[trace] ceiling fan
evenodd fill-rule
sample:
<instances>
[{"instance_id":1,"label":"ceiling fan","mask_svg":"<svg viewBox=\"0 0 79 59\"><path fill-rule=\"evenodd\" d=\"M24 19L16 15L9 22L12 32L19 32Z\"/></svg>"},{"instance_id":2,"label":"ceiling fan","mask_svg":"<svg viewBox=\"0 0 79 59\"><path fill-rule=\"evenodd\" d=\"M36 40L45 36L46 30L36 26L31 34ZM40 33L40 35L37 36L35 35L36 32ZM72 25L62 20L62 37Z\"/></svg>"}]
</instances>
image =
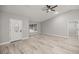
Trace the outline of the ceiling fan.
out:
<instances>
[{"instance_id":1,"label":"ceiling fan","mask_svg":"<svg viewBox=\"0 0 79 59\"><path fill-rule=\"evenodd\" d=\"M45 9L47 13L51 11L55 11L55 8L59 6L57 5L45 5L44 11Z\"/></svg>"}]
</instances>

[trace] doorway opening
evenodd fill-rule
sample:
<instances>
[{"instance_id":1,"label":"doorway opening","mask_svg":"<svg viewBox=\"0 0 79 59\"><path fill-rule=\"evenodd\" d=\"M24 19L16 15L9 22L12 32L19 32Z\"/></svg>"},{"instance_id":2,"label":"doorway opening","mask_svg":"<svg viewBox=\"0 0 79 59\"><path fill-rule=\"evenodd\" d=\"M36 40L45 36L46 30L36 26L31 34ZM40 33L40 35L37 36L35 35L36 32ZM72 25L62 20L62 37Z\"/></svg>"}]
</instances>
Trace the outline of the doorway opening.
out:
<instances>
[{"instance_id":1,"label":"doorway opening","mask_svg":"<svg viewBox=\"0 0 79 59\"><path fill-rule=\"evenodd\" d=\"M29 24L29 30L30 36L33 35L37 34L38 32L38 25L36 24Z\"/></svg>"}]
</instances>

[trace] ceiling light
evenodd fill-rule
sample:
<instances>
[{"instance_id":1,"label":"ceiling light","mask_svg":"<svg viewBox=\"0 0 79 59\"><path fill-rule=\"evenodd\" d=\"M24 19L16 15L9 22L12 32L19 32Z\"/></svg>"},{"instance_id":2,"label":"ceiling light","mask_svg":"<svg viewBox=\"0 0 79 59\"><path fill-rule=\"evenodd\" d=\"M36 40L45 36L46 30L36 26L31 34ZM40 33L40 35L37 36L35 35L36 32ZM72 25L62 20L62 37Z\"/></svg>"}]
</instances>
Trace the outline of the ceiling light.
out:
<instances>
[{"instance_id":1,"label":"ceiling light","mask_svg":"<svg viewBox=\"0 0 79 59\"><path fill-rule=\"evenodd\" d=\"M55 8L59 6L55 5L45 5L45 9L43 10L46 10L47 13L51 11L55 11Z\"/></svg>"}]
</instances>

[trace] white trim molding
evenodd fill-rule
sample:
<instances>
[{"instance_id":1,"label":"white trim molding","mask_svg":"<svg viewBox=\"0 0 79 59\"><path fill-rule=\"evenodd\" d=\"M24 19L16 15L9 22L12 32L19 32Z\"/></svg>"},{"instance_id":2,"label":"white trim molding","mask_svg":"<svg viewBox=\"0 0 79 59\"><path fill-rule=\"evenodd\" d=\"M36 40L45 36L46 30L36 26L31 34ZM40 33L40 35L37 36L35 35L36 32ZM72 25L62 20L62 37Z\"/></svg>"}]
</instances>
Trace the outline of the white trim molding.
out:
<instances>
[{"instance_id":1,"label":"white trim molding","mask_svg":"<svg viewBox=\"0 0 79 59\"><path fill-rule=\"evenodd\" d=\"M14 41L17 41L22 40L29 39L29 37L27 37L17 40L13 40L13 41L11 40L7 42L4 42L0 43L0 45L2 45L10 43Z\"/></svg>"},{"instance_id":2,"label":"white trim molding","mask_svg":"<svg viewBox=\"0 0 79 59\"><path fill-rule=\"evenodd\" d=\"M68 39L68 36L65 36L54 34L42 33L45 35L54 36L61 37L67 39Z\"/></svg>"}]
</instances>

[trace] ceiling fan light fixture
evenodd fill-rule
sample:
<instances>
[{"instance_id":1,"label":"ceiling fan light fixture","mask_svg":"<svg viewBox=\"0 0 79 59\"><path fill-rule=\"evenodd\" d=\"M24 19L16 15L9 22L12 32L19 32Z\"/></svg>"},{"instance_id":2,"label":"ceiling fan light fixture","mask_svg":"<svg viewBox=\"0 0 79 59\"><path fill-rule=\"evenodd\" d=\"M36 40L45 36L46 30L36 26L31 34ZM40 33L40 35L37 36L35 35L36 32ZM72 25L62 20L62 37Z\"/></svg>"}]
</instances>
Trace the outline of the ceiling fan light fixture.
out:
<instances>
[{"instance_id":1,"label":"ceiling fan light fixture","mask_svg":"<svg viewBox=\"0 0 79 59\"><path fill-rule=\"evenodd\" d=\"M51 10L52 9L48 9L49 13Z\"/></svg>"},{"instance_id":2,"label":"ceiling fan light fixture","mask_svg":"<svg viewBox=\"0 0 79 59\"><path fill-rule=\"evenodd\" d=\"M46 5L47 10L46 8L47 13L51 11L55 11L54 7L55 8L59 6L56 5Z\"/></svg>"},{"instance_id":3,"label":"ceiling fan light fixture","mask_svg":"<svg viewBox=\"0 0 79 59\"><path fill-rule=\"evenodd\" d=\"M56 11L54 14L58 14L59 12Z\"/></svg>"}]
</instances>

